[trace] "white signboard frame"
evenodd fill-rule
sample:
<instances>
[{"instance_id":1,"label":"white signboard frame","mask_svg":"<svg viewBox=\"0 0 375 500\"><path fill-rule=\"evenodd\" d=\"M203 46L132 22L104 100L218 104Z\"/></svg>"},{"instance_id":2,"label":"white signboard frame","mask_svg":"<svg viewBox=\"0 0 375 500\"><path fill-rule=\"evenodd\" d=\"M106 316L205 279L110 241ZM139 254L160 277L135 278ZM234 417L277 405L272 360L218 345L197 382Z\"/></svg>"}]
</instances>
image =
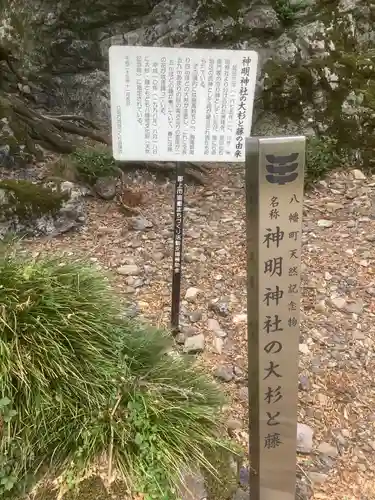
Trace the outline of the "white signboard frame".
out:
<instances>
[{"instance_id":1,"label":"white signboard frame","mask_svg":"<svg viewBox=\"0 0 375 500\"><path fill-rule=\"evenodd\" d=\"M250 137L256 83L258 55L255 51L127 46L114 45L109 48L109 58L113 155L116 161L233 162L245 162L245 137Z\"/></svg>"}]
</instances>

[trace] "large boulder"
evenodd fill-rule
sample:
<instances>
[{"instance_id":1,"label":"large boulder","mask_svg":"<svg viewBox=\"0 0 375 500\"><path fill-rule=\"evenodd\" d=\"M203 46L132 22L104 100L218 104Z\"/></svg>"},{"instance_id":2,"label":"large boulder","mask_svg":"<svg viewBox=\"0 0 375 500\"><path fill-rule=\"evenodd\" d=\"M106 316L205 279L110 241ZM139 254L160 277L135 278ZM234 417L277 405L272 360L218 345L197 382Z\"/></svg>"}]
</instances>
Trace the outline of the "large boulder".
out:
<instances>
[{"instance_id":1,"label":"large boulder","mask_svg":"<svg viewBox=\"0 0 375 500\"><path fill-rule=\"evenodd\" d=\"M82 225L85 221L82 189L67 181L52 181L44 183L43 185L24 180L0 180L0 241L10 234L37 236L54 236Z\"/></svg>"},{"instance_id":2,"label":"large boulder","mask_svg":"<svg viewBox=\"0 0 375 500\"><path fill-rule=\"evenodd\" d=\"M209 0L134 0L127 2L120 0L82 0L79 4L70 0L52 1L6 0L2 24L6 29L0 27L0 47L3 39L21 56L33 98L39 107L83 113L109 127L108 47L113 44L176 46L218 48L228 47L256 49L260 55L260 67L254 115L254 133L261 135L298 134L317 135L330 138L333 146L342 153L342 161L356 162L359 167L373 166L372 151L375 145L373 136L375 96L373 47L375 40L374 18L375 10L370 0L342 0L335 2L324 0Z\"/></svg>"}]
</instances>

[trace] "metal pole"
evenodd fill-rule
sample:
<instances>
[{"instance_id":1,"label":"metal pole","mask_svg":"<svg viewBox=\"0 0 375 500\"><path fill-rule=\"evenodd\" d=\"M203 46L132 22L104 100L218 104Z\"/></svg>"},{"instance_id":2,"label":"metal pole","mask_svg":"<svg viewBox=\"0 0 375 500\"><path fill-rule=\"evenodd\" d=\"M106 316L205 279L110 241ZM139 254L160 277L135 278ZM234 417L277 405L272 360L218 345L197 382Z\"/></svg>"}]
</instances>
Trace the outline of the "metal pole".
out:
<instances>
[{"instance_id":1,"label":"metal pole","mask_svg":"<svg viewBox=\"0 0 375 500\"><path fill-rule=\"evenodd\" d=\"M185 181L184 177L185 169L185 165L177 161L176 166L175 202L174 213L174 232L173 255L172 293L171 316L171 326L173 333L177 334L179 330L180 296L182 267L183 224L184 208L184 201Z\"/></svg>"},{"instance_id":2,"label":"metal pole","mask_svg":"<svg viewBox=\"0 0 375 500\"><path fill-rule=\"evenodd\" d=\"M249 138L246 143L246 183L248 270L247 306L248 316L249 421L250 449L250 500L294 500L296 483L297 398L298 394L298 352L299 341L301 244L305 151L305 137L288 137L284 138Z\"/></svg>"}]
</instances>

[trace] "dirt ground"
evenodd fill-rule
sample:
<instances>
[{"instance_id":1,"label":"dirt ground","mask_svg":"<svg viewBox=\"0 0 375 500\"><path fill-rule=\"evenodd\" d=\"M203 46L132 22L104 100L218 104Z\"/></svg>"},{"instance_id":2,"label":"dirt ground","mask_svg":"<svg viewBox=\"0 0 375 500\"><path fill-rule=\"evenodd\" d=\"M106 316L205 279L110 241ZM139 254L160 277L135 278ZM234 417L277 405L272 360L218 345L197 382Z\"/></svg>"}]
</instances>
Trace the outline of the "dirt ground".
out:
<instances>
[{"instance_id":1,"label":"dirt ground","mask_svg":"<svg viewBox=\"0 0 375 500\"><path fill-rule=\"evenodd\" d=\"M375 177L367 177L357 170L349 173L336 173L306 193L304 202L301 325L299 366L300 380L298 421L309 426L314 432L313 449L308 455L298 456L298 469L314 489L314 499L371 500L375 499L375 419L373 371L375 367L374 347L375 333ZM247 386L246 271L244 175L241 168L220 167L211 171L211 179L206 187L187 187L186 197L182 299L183 332L178 339L182 344L190 336L204 333L205 346L197 361L213 374L219 370L230 370L234 375L222 384L230 399L230 425L237 440L246 448L248 440L247 423L248 400ZM159 183L145 177L140 187L146 201L140 209L149 226L134 230L132 219L124 216L115 203L94 200L88 201L88 224L83 231L67 234L51 240L25 240L24 247L35 252L65 251L71 255L82 255L113 271L113 283L140 314L155 324L168 326L170 317L173 226L173 182ZM208 319L216 319L225 335L219 340ZM219 315L211 305L218 299L226 313ZM188 288L198 289L188 301L184 299Z\"/></svg>"}]
</instances>

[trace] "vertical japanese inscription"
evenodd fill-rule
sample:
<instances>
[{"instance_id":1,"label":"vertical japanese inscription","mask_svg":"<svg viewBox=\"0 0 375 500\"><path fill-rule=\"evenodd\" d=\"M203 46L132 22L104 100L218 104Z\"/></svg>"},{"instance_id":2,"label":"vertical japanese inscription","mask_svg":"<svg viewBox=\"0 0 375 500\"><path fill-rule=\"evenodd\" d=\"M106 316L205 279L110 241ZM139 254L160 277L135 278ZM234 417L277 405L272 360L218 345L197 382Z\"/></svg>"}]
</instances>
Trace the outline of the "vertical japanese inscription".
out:
<instances>
[{"instance_id":1,"label":"vertical japanese inscription","mask_svg":"<svg viewBox=\"0 0 375 500\"><path fill-rule=\"evenodd\" d=\"M239 100L237 112L237 119L236 136L235 157L239 158L243 157L245 152L244 135L244 124L248 110L248 86L250 74L251 57L243 57L242 64L240 85Z\"/></svg>"},{"instance_id":2,"label":"vertical japanese inscription","mask_svg":"<svg viewBox=\"0 0 375 500\"><path fill-rule=\"evenodd\" d=\"M184 180L183 176L178 176L176 184L176 201L175 224L174 252L174 273L181 273L181 258L182 236L183 205L184 187Z\"/></svg>"},{"instance_id":3,"label":"vertical japanese inscription","mask_svg":"<svg viewBox=\"0 0 375 500\"><path fill-rule=\"evenodd\" d=\"M249 369L257 365L257 372L250 381L255 386L249 388L251 408L255 404L256 410L252 410L250 420L251 450L250 455L252 471L251 478L251 494L256 500L276 497L281 500L295 500L298 357L301 247L300 243L303 193L303 177L305 146L305 137L267 139L248 139L246 154L246 170L252 170L253 183L247 182L247 203L257 203L257 207L248 208L247 213L257 213L257 221L248 223L248 256L252 253L257 257L249 269L248 294L252 294L252 299L248 298L248 304L254 304L249 313L248 322L254 323L250 316L256 311L257 333L253 327L249 331ZM255 281L256 287L251 286Z\"/></svg>"}]
</instances>

